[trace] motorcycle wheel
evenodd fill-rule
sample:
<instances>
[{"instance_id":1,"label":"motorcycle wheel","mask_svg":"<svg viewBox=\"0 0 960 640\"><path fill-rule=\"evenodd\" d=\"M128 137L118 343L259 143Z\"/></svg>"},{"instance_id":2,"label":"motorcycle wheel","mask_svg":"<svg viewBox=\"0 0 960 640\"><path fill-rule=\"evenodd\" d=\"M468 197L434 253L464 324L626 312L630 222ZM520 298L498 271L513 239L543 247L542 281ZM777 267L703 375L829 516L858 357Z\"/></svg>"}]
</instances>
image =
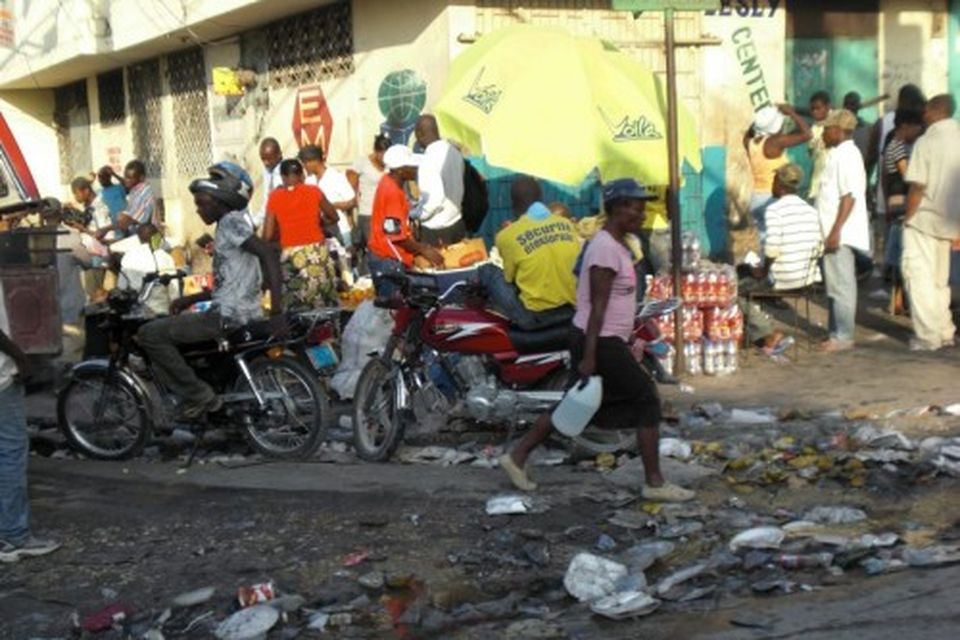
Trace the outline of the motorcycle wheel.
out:
<instances>
[{"instance_id":1,"label":"motorcycle wheel","mask_svg":"<svg viewBox=\"0 0 960 640\"><path fill-rule=\"evenodd\" d=\"M103 368L78 374L58 393L57 406L58 425L69 444L73 449L89 457L102 460L120 460L130 458L140 454L152 434L152 421L148 404L141 395L141 390L125 377Z\"/></svg>"},{"instance_id":2,"label":"motorcycle wheel","mask_svg":"<svg viewBox=\"0 0 960 640\"><path fill-rule=\"evenodd\" d=\"M247 440L255 450L268 457L283 459L294 459L307 457L315 451L325 433L328 422L329 405L326 395L317 382L315 374L291 357L282 357L277 359L263 358L254 361L250 366L250 376L266 400L266 407L261 410L254 400L253 407L242 416L244 430ZM245 377L241 376L236 381L236 392L241 393L252 393Z\"/></svg>"},{"instance_id":3,"label":"motorcycle wheel","mask_svg":"<svg viewBox=\"0 0 960 640\"><path fill-rule=\"evenodd\" d=\"M380 358L373 358L366 365L360 375L355 392L353 426L355 451L362 460L373 462L382 462L388 460L396 450L403 438L406 424L400 408L396 406L397 382L400 375L399 369Z\"/></svg>"}]
</instances>

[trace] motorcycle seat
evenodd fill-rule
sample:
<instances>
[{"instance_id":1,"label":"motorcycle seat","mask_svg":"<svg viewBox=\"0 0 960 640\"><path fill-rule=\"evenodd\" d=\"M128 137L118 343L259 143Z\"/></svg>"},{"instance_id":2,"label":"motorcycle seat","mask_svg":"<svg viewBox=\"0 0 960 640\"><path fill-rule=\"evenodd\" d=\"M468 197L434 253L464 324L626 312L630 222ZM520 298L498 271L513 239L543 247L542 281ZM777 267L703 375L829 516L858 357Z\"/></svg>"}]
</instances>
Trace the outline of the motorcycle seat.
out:
<instances>
[{"instance_id":1,"label":"motorcycle seat","mask_svg":"<svg viewBox=\"0 0 960 640\"><path fill-rule=\"evenodd\" d=\"M533 332L537 332L556 327L561 326L568 328L572 322L576 311L574 307L567 305L556 308L534 313L536 319L533 326L523 326L514 324L515 328L522 331Z\"/></svg>"},{"instance_id":2,"label":"motorcycle seat","mask_svg":"<svg viewBox=\"0 0 960 640\"><path fill-rule=\"evenodd\" d=\"M240 344L269 338L273 333L269 319L262 319L234 328L228 329L226 333L226 339L232 345Z\"/></svg>"},{"instance_id":3,"label":"motorcycle seat","mask_svg":"<svg viewBox=\"0 0 960 640\"><path fill-rule=\"evenodd\" d=\"M522 355L542 353L565 350L569 347L569 335L570 329L568 324L562 324L535 331L524 331L517 329L510 329L508 333L516 352Z\"/></svg>"}]
</instances>

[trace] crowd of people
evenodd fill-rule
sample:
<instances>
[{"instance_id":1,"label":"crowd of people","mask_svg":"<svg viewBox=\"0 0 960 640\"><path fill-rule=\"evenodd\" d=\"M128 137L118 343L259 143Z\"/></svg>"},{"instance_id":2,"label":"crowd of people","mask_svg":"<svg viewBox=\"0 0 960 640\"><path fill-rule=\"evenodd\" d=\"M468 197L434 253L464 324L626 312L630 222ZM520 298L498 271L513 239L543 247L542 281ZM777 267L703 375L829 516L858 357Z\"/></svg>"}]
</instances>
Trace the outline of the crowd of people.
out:
<instances>
[{"instance_id":1,"label":"crowd of people","mask_svg":"<svg viewBox=\"0 0 960 640\"><path fill-rule=\"evenodd\" d=\"M822 91L811 96L808 112L812 124L795 108L788 105L761 108L743 140L753 175L753 193L750 204L751 216L760 236L761 263L741 270L743 291L752 288L749 279L759 276L775 289L794 290L806 287L823 276L829 302L829 339L821 345L825 353L853 349L857 307L858 283L879 256L890 288L891 313L911 315L914 333L909 345L912 350L933 351L953 345L956 328L952 319L949 282L951 246L960 235L960 225L953 186L960 171L957 143L960 137L954 97L944 94L927 100L918 86L905 85L898 94L896 107L871 126L858 115L862 107L860 96L852 92L845 96L842 109L833 110L829 94ZM751 313L750 333L760 337L766 348L774 348L788 338L773 330L768 318L758 308ZM799 197L804 171L786 157L788 149L806 144L812 169L806 198ZM875 170L876 190L868 185ZM793 122L793 128L784 127L787 117Z\"/></svg>"}]
</instances>

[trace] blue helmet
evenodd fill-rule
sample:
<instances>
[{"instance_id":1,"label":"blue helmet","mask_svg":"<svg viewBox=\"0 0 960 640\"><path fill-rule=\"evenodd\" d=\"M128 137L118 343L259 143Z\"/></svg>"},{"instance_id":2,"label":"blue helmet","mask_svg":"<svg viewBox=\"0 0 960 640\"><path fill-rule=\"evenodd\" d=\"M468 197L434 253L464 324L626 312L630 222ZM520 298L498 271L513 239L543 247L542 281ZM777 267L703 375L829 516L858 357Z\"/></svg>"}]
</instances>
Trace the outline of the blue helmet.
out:
<instances>
[{"instance_id":1,"label":"blue helmet","mask_svg":"<svg viewBox=\"0 0 960 640\"><path fill-rule=\"evenodd\" d=\"M222 161L208 168L209 177L195 180L190 184L190 191L195 194L200 192L207 193L212 197L233 210L243 210L247 207L254 191L253 181L245 170L234 162Z\"/></svg>"}]
</instances>

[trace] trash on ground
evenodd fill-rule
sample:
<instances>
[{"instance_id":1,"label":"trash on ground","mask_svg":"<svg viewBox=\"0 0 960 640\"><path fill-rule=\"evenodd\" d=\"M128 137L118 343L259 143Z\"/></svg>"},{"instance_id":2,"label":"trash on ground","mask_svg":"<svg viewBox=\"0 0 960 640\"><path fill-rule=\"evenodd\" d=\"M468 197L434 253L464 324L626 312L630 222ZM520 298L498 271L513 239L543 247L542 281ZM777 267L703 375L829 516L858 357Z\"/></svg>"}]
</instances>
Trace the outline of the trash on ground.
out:
<instances>
[{"instance_id":1,"label":"trash on ground","mask_svg":"<svg viewBox=\"0 0 960 640\"><path fill-rule=\"evenodd\" d=\"M280 612L275 608L264 605L256 605L238 611L222 622L216 630L215 635L221 640L255 640L264 636L279 620Z\"/></svg>"},{"instance_id":2,"label":"trash on ground","mask_svg":"<svg viewBox=\"0 0 960 640\"><path fill-rule=\"evenodd\" d=\"M180 594L173 599L172 604L175 607L189 607L198 605L207 602L212 598L216 591L216 587L206 587Z\"/></svg>"},{"instance_id":3,"label":"trash on ground","mask_svg":"<svg viewBox=\"0 0 960 640\"><path fill-rule=\"evenodd\" d=\"M675 438L661 438L659 442L659 455L663 457L670 457L682 460L688 460L692 456L693 450L692 445L688 442Z\"/></svg>"},{"instance_id":4,"label":"trash on ground","mask_svg":"<svg viewBox=\"0 0 960 640\"><path fill-rule=\"evenodd\" d=\"M735 408L730 413L729 422L735 424L751 425L762 424L771 424L776 422L776 416L769 410L752 410Z\"/></svg>"},{"instance_id":5,"label":"trash on ground","mask_svg":"<svg viewBox=\"0 0 960 640\"><path fill-rule=\"evenodd\" d=\"M360 550L347 555L342 562L342 566L347 567L355 567L367 561L371 554L369 550Z\"/></svg>"},{"instance_id":6,"label":"trash on ground","mask_svg":"<svg viewBox=\"0 0 960 640\"><path fill-rule=\"evenodd\" d=\"M397 461L409 464L430 464L444 467L455 466L473 461L477 458L475 454L447 447L437 446L414 447L408 446L402 446L394 456Z\"/></svg>"},{"instance_id":7,"label":"trash on ground","mask_svg":"<svg viewBox=\"0 0 960 640\"><path fill-rule=\"evenodd\" d=\"M531 512L533 508L532 500L529 497L520 495L503 495L491 498L487 501L485 509L487 515L508 515L523 514Z\"/></svg>"},{"instance_id":8,"label":"trash on ground","mask_svg":"<svg viewBox=\"0 0 960 640\"><path fill-rule=\"evenodd\" d=\"M673 553L676 547L674 544L668 541L657 541L636 545L627 549L624 555L631 568L634 572L640 571L644 571L658 561L668 556Z\"/></svg>"},{"instance_id":9,"label":"trash on ground","mask_svg":"<svg viewBox=\"0 0 960 640\"><path fill-rule=\"evenodd\" d=\"M591 554L583 552L576 555L571 561L564 578L563 584L567 591L580 602L591 602L616 592L618 588L618 584L628 576L628 571L625 565Z\"/></svg>"},{"instance_id":10,"label":"trash on ground","mask_svg":"<svg viewBox=\"0 0 960 640\"><path fill-rule=\"evenodd\" d=\"M595 544L596 549L604 552L611 551L616 548L617 542L610 536L606 534L601 534Z\"/></svg>"},{"instance_id":11,"label":"trash on ground","mask_svg":"<svg viewBox=\"0 0 960 640\"><path fill-rule=\"evenodd\" d=\"M677 571L662 579L656 586L656 594L662 595L668 592L675 587L702 574L708 567L707 563L698 563Z\"/></svg>"},{"instance_id":12,"label":"trash on ground","mask_svg":"<svg viewBox=\"0 0 960 640\"><path fill-rule=\"evenodd\" d=\"M803 519L821 524L850 524L867 520L868 516L865 512L859 509L845 506L821 506L816 507L804 514Z\"/></svg>"},{"instance_id":13,"label":"trash on ground","mask_svg":"<svg viewBox=\"0 0 960 640\"><path fill-rule=\"evenodd\" d=\"M729 546L731 552L736 552L742 548L755 549L779 549L785 537L784 531L777 527L757 527L739 533L730 541Z\"/></svg>"},{"instance_id":14,"label":"trash on ground","mask_svg":"<svg viewBox=\"0 0 960 640\"><path fill-rule=\"evenodd\" d=\"M603 597L591 603L590 608L594 613L614 620L619 620L648 615L660 607L660 602L642 591L624 591L609 596Z\"/></svg>"},{"instance_id":15,"label":"trash on ground","mask_svg":"<svg viewBox=\"0 0 960 640\"><path fill-rule=\"evenodd\" d=\"M133 612L132 608L123 603L115 603L104 608L97 612L85 617L79 625L85 631L93 633L105 631L126 620L131 616Z\"/></svg>"}]
</instances>

